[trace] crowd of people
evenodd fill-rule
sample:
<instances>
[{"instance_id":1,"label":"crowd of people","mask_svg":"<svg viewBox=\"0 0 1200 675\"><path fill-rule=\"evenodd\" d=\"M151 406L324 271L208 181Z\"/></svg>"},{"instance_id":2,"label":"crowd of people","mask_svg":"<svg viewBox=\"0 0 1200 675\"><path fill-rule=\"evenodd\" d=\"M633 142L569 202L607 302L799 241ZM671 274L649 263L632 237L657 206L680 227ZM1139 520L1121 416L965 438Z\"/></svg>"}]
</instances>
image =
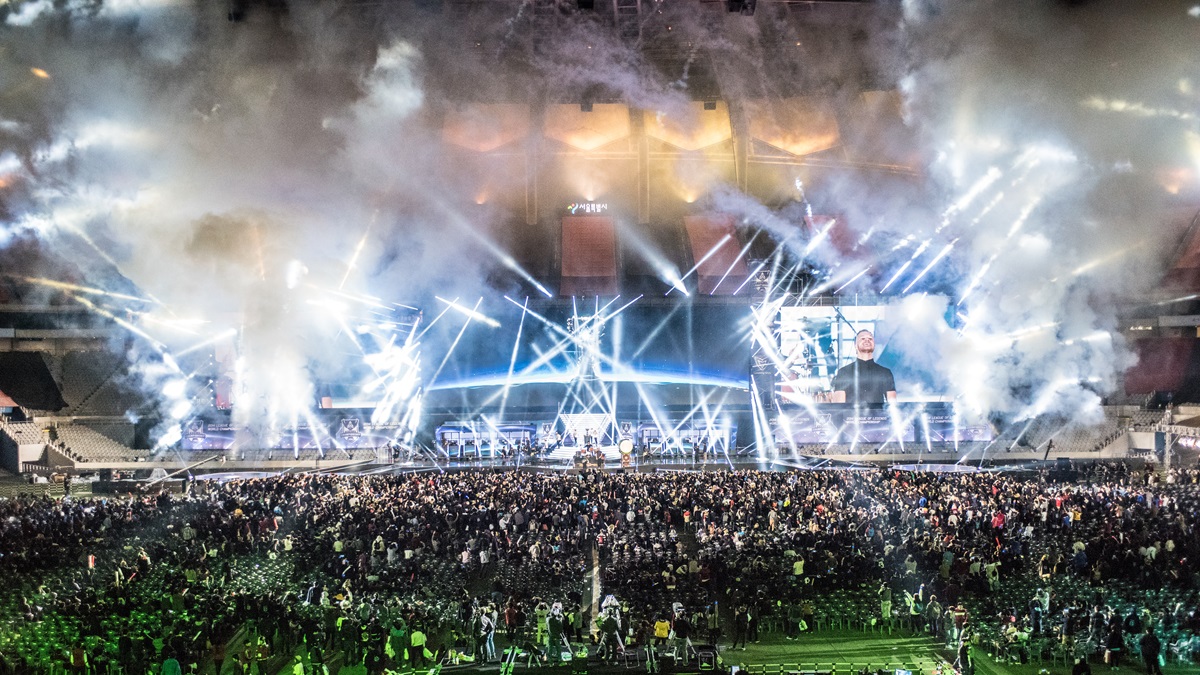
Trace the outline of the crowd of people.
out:
<instances>
[{"instance_id":1,"label":"crowd of people","mask_svg":"<svg viewBox=\"0 0 1200 675\"><path fill-rule=\"evenodd\" d=\"M1133 654L1191 658L1200 628L1194 567L1200 548L1195 528L1200 511L1200 476L1192 469L1159 474L1101 464L1068 482L1033 474L941 474L887 470L827 471L600 472L470 471L386 476L287 474L266 478L189 482L183 492L87 500L23 498L0 502L0 621L0 672L46 671L56 662L83 672L172 672L174 662L204 672L253 672L294 662L297 673L360 667L370 674L433 662L501 661L507 643L534 659L568 658L584 642L610 662L635 648L688 660L709 645L744 649L770 622L795 640L836 612L938 636L954 649L986 638L1002 657L1019 655L1040 639L1087 656ZM848 608L829 599L847 596L871 599Z\"/></svg>"}]
</instances>

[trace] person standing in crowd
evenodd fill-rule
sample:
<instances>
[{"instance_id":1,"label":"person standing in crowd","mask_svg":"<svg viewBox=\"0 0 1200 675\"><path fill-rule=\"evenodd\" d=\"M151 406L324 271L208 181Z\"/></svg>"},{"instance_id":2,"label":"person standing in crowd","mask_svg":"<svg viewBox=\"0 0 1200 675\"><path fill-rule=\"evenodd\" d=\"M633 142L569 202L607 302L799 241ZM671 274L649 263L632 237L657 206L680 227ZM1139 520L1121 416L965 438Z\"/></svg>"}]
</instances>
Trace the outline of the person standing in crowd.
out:
<instances>
[{"instance_id":1,"label":"person standing in crowd","mask_svg":"<svg viewBox=\"0 0 1200 675\"><path fill-rule=\"evenodd\" d=\"M696 656L696 651L691 638L693 627L685 612L680 608L676 608L674 620L672 624L672 628L675 635L675 659L681 659L685 662L690 662L692 658ZM682 655L679 653L682 647ZM742 644L745 645L745 639Z\"/></svg>"},{"instance_id":2,"label":"person standing in crowd","mask_svg":"<svg viewBox=\"0 0 1200 675\"><path fill-rule=\"evenodd\" d=\"M717 646L721 631L720 631L718 603L714 601L707 606L705 612L704 617L708 632L708 644Z\"/></svg>"},{"instance_id":3,"label":"person standing in crowd","mask_svg":"<svg viewBox=\"0 0 1200 675\"><path fill-rule=\"evenodd\" d=\"M970 632L968 628L964 627L960 634L960 639L956 654L955 670L962 675L973 675L974 671L974 665L971 657L970 636Z\"/></svg>"},{"instance_id":4,"label":"person standing in crowd","mask_svg":"<svg viewBox=\"0 0 1200 675\"><path fill-rule=\"evenodd\" d=\"M535 643L541 646L545 645L548 639L549 629L548 621L550 610L549 605L544 601L539 599L534 608L535 624Z\"/></svg>"},{"instance_id":5,"label":"person standing in crowd","mask_svg":"<svg viewBox=\"0 0 1200 675\"><path fill-rule=\"evenodd\" d=\"M1108 665L1114 670L1119 668L1124 647L1124 638L1123 623L1119 615L1114 615L1108 626L1108 632L1105 642L1106 654Z\"/></svg>"},{"instance_id":6,"label":"person standing in crowd","mask_svg":"<svg viewBox=\"0 0 1200 675\"><path fill-rule=\"evenodd\" d=\"M990 592L995 593L999 588L1000 579L999 570L1002 563L998 560L991 560L984 567L984 575Z\"/></svg>"},{"instance_id":7,"label":"person standing in crowd","mask_svg":"<svg viewBox=\"0 0 1200 675\"><path fill-rule=\"evenodd\" d=\"M952 630L947 630L948 647L953 647L953 643L961 641L969 623L969 611L960 603L953 608L952 613L953 621L951 625Z\"/></svg>"},{"instance_id":8,"label":"person standing in crowd","mask_svg":"<svg viewBox=\"0 0 1200 675\"><path fill-rule=\"evenodd\" d=\"M656 634L655 622L646 619L641 622L638 635L638 641L645 649L647 673L655 674L659 672L658 653L658 647L659 641Z\"/></svg>"},{"instance_id":9,"label":"person standing in crowd","mask_svg":"<svg viewBox=\"0 0 1200 675\"><path fill-rule=\"evenodd\" d=\"M880 603L880 609L881 619L885 622L890 622L892 618L892 590L886 583L882 583L878 591L878 595Z\"/></svg>"},{"instance_id":10,"label":"person standing in crowd","mask_svg":"<svg viewBox=\"0 0 1200 675\"><path fill-rule=\"evenodd\" d=\"M926 607L926 617L928 624L930 633L935 637L940 637L943 631L942 624L943 608L936 595L931 595L928 603Z\"/></svg>"},{"instance_id":11,"label":"person standing in crowd","mask_svg":"<svg viewBox=\"0 0 1200 675\"><path fill-rule=\"evenodd\" d=\"M564 628L564 617L561 603L555 602L552 606L547 622L548 632L546 649L552 663L558 663L564 650L570 651L570 645L565 635Z\"/></svg>"},{"instance_id":12,"label":"person standing in crowd","mask_svg":"<svg viewBox=\"0 0 1200 675\"><path fill-rule=\"evenodd\" d=\"M671 622L660 616L654 620L654 644L657 652L661 648L666 645L671 635Z\"/></svg>"},{"instance_id":13,"label":"person standing in crowd","mask_svg":"<svg viewBox=\"0 0 1200 675\"><path fill-rule=\"evenodd\" d=\"M813 629L814 624L815 608L811 598L805 598L800 602L801 621L800 626L801 632L806 632Z\"/></svg>"},{"instance_id":14,"label":"person standing in crowd","mask_svg":"<svg viewBox=\"0 0 1200 675\"><path fill-rule=\"evenodd\" d=\"M620 637L620 623L617 617L615 610L610 608L603 612L598 622L601 634L599 642L598 652L605 661L611 664L615 664L619 653L624 653L624 647Z\"/></svg>"},{"instance_id":15,"label":"person standing in crowd","mask_svg":"<svg viewBox=\"0 0 1200 675\"><path fill-rule=\"evenodd\" d=\"M748 609L746 605L739 605L735 611L734 620L733 641L730 650L737 650L740 643L743 652L746 648L748 635L749 617Z\"/></svg>"},{"instance_id":16,"label":"person standing in crowd","mask_svg":"<svg viewBox=\"0 0 1200 675\"><path fill-rule=\"evenodd\" d=\"M479 626L479 640L480 648L478 651L480 661L484 663L492 663L496 658L496 650L494 640L496 625L494 615L486 608L481 608L478 624Z\"/></svg>"},{"instance_id":17,"label":"person standing in crowd","mask_svg":"<svg viewBox=\"0 0 1200 675\"><path fill-rule=\"evenodd\" d=\"M803 579L806 561L803 555L797 555L792 564L792 572L794 583L798 583Z\"/></svg>"},{"instance_id":18,"label":"person standing in crowd","mask_svg":"<svg viewBox=\"0 0 1200 675\"><path fill-rule=\"evenodd\" d=\"M1154 632L1152 628L1147 627L1144 634L1139 640L1143 661L1148 675L1162 675L1161 665L1159 661L1161 654L1161 642Z\"/></svg>"},{"instance_id":19,"label":"person standing in crowd","mask_svg":"<svg viewBox=\"0 0 1200 675\"><path fill-rule=\"evenodd\" d=\"M577 603L571 603L570 608L566 615L566 625L567 637L569 641L579 642L582 641L581 633L582 623L581 613Z\"/></svg>"},{"instance_id":20,"label":"person standing in crowd","mask_svg":"<svg viewBox=\"0 0 1200 675\"><path fill-rule=\"evenodd\" d=\"M760 640L759 637L760 611L759 602L755 602L748 606L747 641L758 644Z\"/></svg>"},{"instance_id":21,"label":"person standing in crowd","mask_svg":"<svg viewBox=\"0 0 1200 675\"><path fill-rule=\"evenodd\" d=\"M786 625L785 634L787 639L792 640L797 639L799 635L801 622L803 619L803 609L799 601L792 601L787 604L785 612L786 616Z\"/></svg>"},{"instance_id":22,"label":"person standing in crowd","mask_svg":"<svg viewBox=\"0 0 1200 675\"><path fill-rule=\"evenodd\" d=\"M424 667L427 662L426 653L427 635L420 626L415 626L409 637L409 662L413 667L418 668Z\"/></svg>"}]
</instances>

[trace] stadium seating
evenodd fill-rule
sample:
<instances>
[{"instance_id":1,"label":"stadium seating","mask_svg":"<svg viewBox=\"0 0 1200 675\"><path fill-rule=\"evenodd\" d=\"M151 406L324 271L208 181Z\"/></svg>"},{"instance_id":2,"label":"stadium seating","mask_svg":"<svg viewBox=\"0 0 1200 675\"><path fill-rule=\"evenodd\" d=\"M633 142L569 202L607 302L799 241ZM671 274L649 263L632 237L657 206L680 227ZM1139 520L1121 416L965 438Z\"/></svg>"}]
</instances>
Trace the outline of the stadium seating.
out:
<instances>
[{"instance_id":1,"label":"stadium seating","mask_svg":"<svg viewBox=\"0 0 1200 675\"><path fill-rule=\"evenodd\" d=\"M1130 426L1134 429L1148 429L1163 421L1164 417L1164 412L1160 410L1138 410L1133 413Z\"/></svg>"},{"instance_id":2,"label":"stadium seating","mask_svg":"<svg viewBox=\"0 0 1200 675\"><path fill-rule=\"evenodd\" d=\"M0 418L0 429L14 441L18 445L26 444L41 443L45 442L45 437L41 427L33 422L12 422Z\"/></svg>"},{"instance_id":3,"label":"stadium seating","mask_svg":"<svg viewBox=\"0 0 1200 675\"><path fill-rule=\"evenodd\" d=\"M47 363L60 388L62 395L68 406L62 413L71 414L119 370L122 364L121 357L106 351L94 352L71 352L58 356L46 356Z\"/></svg>"},{"instance_id":4,"label":"stadium seating","mask_svg":"<svg viewBox=\"0 0 1200 675\"><path fill-rule=\"evenodd\" d=\"M56 427L58 440L68 451L68 455L80 462L114 462L145 461L151 453L147 450L136 450L115 441L89 427L77 424L67 424Z\"/></svg>"},{"instance_id":5,"label":"stadium seating","mask_svg":"<svg viewBox=\"0 0 1200 675\"><path fill-rule=\"evenodd\" d=\"M145 404L144 396L125 381L128 363L124 356L101 350L92 352L73 352L58 356L45 356L51 372L57 381L67 408L56 414L60 415L108 417L123 417L128 411L138 409Z\"/></svg>"}]
</instances>

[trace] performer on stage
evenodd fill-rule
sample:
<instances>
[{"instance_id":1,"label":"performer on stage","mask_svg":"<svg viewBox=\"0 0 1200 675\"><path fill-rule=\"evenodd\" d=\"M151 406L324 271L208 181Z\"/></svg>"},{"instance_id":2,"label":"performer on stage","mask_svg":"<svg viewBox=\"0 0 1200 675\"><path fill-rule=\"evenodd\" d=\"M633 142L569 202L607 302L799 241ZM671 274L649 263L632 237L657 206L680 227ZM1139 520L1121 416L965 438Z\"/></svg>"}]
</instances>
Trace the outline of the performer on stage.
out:
<instances>
[{"instance_id":1,"label":"performer on stage","mask_svg":"<svg viewBox=\"0 0 1200 675\"><path fill-rule=\"evenodd\" d=\"M855 335L856 359L838 370L832 381L832 391L830 401L836 403L851 403L855 405L868 405L890 403L896 400L896 387L894 377L890 369L879 365L874 361L875 343L873 333L868 330L861 330Z\"/></svg>"}]
</instances>

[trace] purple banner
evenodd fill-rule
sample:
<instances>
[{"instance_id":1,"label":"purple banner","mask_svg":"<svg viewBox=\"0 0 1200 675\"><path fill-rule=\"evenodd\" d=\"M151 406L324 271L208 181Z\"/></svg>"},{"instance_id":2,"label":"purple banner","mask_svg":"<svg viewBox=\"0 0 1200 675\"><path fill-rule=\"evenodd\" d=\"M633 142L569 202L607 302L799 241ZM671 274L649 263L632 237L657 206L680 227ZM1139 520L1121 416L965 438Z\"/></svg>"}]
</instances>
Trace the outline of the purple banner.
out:
<instances>
[{"instance_id":1,"label":"purple banner","mask_svg":"<svg viewBox=\"0 0 1200 675\"><path fill-rule=\"evenodd\" d=\"M321 449L330 450L344 448L349 449L382 447L394 442L402 432L401 424L394 423L374 424L364 417L340 417L325 420L325 426L314 429L307 424L281 431L267 442L262 449ZM231 422L193 419L183 423L182 446L184 450L227 450L233 446L239 431Z\"/></svg>"},{"instance_id":2,"label":"purple banner","mask_svg":"<svg viewBox=\"0 0 1200 675\"><path fill-rule=\"evenodd\" d=\"M186 450L227 450L233 445L236 434L236 429L231 423L223 422L210 422L199 419L194 419L184 423L182 437L182 447Z\"/></svg>"},{"instance_id":3,"label":"purple banner","mask_svg":"<svg viewBox=\"0 0 1200 675\"><path fill-rule=\"evenodd\" d=\"M911 421L905 421L898 410L894 414L884 408L858 411L844 406L817 406L809 409L795 410L780 414L774 421L774 434L777 445L825 444L836 443L857 443L880 444L890 442L908 443L915 440L915 431Z\"/></svg>"},{"instance_id":4,"label":"purple banner","mask_svg":"<svg viewBox=\"0 0 1200 675\"><path fill-rule=\"evenodd\" d=\"M956 420L954 414L937 414L927 414L928 426L928 438L931 443L946 443L979 441L986 442L993 440L993 432L991 426L985 423L968 424L963 420Z\"/></svg>"}]
</instances>

